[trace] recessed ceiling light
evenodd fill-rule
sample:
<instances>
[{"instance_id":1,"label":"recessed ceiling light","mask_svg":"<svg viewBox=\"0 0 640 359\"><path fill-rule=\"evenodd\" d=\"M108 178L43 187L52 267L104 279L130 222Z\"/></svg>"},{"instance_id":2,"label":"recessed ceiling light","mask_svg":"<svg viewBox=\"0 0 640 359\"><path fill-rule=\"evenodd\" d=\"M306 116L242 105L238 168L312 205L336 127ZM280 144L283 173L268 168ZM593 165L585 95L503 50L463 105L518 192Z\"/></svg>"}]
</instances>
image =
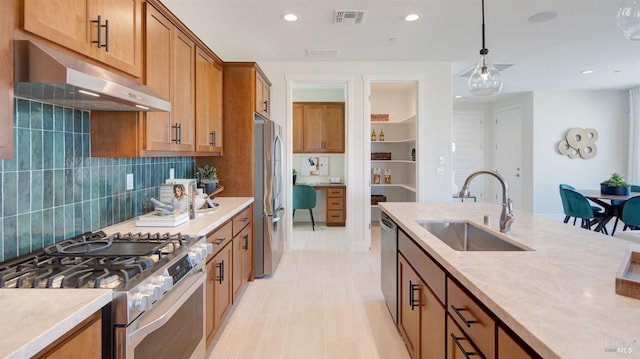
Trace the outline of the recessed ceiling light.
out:
<instances>
[{"instance_id":1,"label":"recessed ceiling light","mask_svg":"<svg viewBox=\"0 0 640 359\"><path fill-rule=\"evenodd\" d=\"M284 15L283 14L283 19L290 22L294 22L298 20L298 16L296 14L292 13L288 13Z\"/></svg>"},{"instance_id":2,"label":"recessed ceiling light","mask_svg":"<svg viewBox=\"0 0 640 359\"><path fill-rule=\"evenodd\" d=\"M417 14L409 14L404 17L404 19L405 21L410 22L416 21L421 17Z\"/></svg>"},{"instance_id":3,"label":"recessed ceiling light","mask_svg":"<svg viewBox=\"0 0 640 359\"><path fill-rule=\"evenodd\" d=\"M554 11L546 11L535 14L528 18L528 22L533 23L541 23L549 21L557 17L558 13Z\"/></svg>"},{"instance_id":4,"label":"recessed ceiling light","mask_svg":"<svg viewBox=\"0 0 640 359\"><path fill-rule=\"evenodd\" d=\"M593 70L585 70L581 71L581 74L589 74L593 73Z\"/></svg>"}]
</instances>

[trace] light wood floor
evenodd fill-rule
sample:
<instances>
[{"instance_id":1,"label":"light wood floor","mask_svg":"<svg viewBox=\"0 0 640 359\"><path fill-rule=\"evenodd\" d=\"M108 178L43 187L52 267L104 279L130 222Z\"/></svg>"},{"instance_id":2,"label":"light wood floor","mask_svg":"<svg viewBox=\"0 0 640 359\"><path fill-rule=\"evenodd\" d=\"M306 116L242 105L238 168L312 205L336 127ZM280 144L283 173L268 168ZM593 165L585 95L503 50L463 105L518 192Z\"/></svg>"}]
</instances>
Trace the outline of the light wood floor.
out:
<instances>
[{"instance_id":1,"label":"light wood floor","mask_svg":"<svg viewBox=\"0 0 640 359\"><path fill-rule=\"evenodd\" d=\"M257 279L248 285L240 301L231 315L208 358L325 358L372 359L376 358L409 359L408 353L385 305L380 288L380 253L379 228L373 233L372 248L368 253L349 252L346 247L345 228L316 225L316 232L311 232L311 226L295 224L291 250L284 253L276 273L269 279Z\"/></svg>"}]
</instances>

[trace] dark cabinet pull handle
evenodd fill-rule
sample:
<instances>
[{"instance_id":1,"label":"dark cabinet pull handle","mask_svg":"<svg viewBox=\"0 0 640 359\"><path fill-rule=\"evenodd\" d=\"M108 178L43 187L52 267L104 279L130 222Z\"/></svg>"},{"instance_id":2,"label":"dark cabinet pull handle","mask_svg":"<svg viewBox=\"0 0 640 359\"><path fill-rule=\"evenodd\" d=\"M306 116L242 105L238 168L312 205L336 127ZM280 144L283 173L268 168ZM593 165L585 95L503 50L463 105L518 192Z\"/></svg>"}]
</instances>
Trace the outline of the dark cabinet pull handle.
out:
<instances>
[{"instance_id":1,"label":"dark cabinet pull handle","mask_svg":"<svg viewBox=\"0 0 640 359\"><path fill-rule=\"evenodd\" d=\"M413 293L417 290L420 291L420 285L418 284L413 284L411 280L409 282L409 300L412 312L415 308L420 306L420 300L415 298L415 294Z\"/></svg>"},{"instance_id":2,"label":"dark cabinet pull handle","mask_svg":"<svg viewBox=\"0 0 640 359\"><path fill-rule=\"evenodd\" d=\"M105 26L104 24L105 32L105 44L102 46L105 47L105 51L108 52L109 50L109 20L105 20Z\"/></svg>"},{"instance_id":3,"label":"dark cabinet pull handle","mask_svg":"<svg viewBox=\"0 0 640 359\"><path fill-rule=\"evenodd\" d=\"M477 323L477 321L472 320L468 320L462 315L461 311L466 310L465 308L457 308L453 305L451 305L452 310L453 310L468 328L470 328L472 323Z\"/></svg>"},{"instance_id":4,"label":"dark cabinet pull handle","mask_svg":"<svg viewBox=\"0 0 640 359\"><path fill-rule=\"evenodd\" d=\"M211 140L210 145L214 147L216 146L216 131L211 131L210 136L211 134Z\"/></svg>"},{"instance_id":5,"label":"dark cabinet pull handle","mask_svg":"<svg viewBox=\"0 0 640 359\"><path fill-rule=\"evenodd\" d=\"M248 240L249 236L250 235L246 234L243 236L244 242L242 246L242 249L246 251L248 250Z\"/></svg>"},{"instance_id":6,"label":"dark cabinet pull handle","mask_svg":"<svg viewBox=\"0 0 640 359\"><path fill-rule=\"evenodd\" d=\"M97 23L97 39L96 41L92 41L92 43L96 43L98 48L105 47L106 47L106 45L102 43L102 28L106 26L102 24L102 19L100 15L98 15L96 20L91 20L92 23ZM108 19L106 22L108 23Z\"/></svg>"},{"instance_id":7,"label":"dark cabinet pull handle","mask_svg":"<svg viewBox=\"0 0 640 359\"><path fill-rule=\"evenodd\" d=\"M224 261L223 259L220 263L216 263L216 267L219 269L219 274L220 275L216 276L216 282L217 280L219 284L222 284L224 280Z\"/></svg>"},{"instance_id":8,"label":"dark cabinet pull handle","mask_svg":"<svg viewBox=\"0 0 640 359\"><path fill-rule=\"evenodd\" d=\"M176 144L180 143L179 136L179 129L180 125L179 123L175 123L177 124L171 126L174 130L175 128L175 139L172 139L171 141L176 143Z\"/></svg>"},{"instance_id":9,"label":"dark cabinet pull handle","mask_svg":"<svg viewBox=\"0 0 640 359\"><path fill-rule=\"evenodd\" d=\"M263 110L264 112L268 112L268 101L266 100L264 101L263 102L264 105Z\"/></svg>"},{"instance_id":10,"label":"dark cabinet pull handle","mask_svg":"<svg viewBox=\"0 0 640 359\"><path fill-rule=\"evenodd\" d=\"M473 352L468 352L465 350L460 342L460 340L465 340L465 338L463 337L457 337L452 333L451 332L451 337L454 341L454 342L466 359L469 359L471 355L472 356L477 355L477 353Z\"/></svg>"},{"instance_id":11,"label":"dark cabinet pull handle","mask_svg":"<svg viewBox=\"0 0 640 359\"><path fill-rule=\"evenodd\" d=\"M181 123L177 124L178 128L178 144L181 144L182 134L181 124L179 124Z\"/></svg>"},{"instance_id":12,"label":"dark cabinet pull handle","mask_svg":"<svg viewBox=\"0 0 640 359\"><path fill-rule=\"evenodd\" d=\"M220 245L225 239L224 236L223 238L219 238L214 240L214 244L216 245Z\"/></svg>"}]
</instances>

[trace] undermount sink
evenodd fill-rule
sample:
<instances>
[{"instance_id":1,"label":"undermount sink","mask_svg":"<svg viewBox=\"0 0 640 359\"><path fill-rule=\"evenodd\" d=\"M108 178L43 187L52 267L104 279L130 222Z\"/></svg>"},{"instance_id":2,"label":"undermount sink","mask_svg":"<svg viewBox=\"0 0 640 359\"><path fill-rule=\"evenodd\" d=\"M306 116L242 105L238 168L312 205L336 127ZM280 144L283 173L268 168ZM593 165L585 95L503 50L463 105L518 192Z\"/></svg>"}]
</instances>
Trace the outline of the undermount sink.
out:
<instances>
[{"instance_id":1,"label":"undermount sink","mask_svg":"<svg viewBox=\"0 0 640 359\"><path fill-rule=\"evenodd\" d=\"M520 244L516 244L472 223L463 221L415 221L420 225L436 237L453 249L459 251L524 251L533 250Z\"/></svg>"}]
</instances>

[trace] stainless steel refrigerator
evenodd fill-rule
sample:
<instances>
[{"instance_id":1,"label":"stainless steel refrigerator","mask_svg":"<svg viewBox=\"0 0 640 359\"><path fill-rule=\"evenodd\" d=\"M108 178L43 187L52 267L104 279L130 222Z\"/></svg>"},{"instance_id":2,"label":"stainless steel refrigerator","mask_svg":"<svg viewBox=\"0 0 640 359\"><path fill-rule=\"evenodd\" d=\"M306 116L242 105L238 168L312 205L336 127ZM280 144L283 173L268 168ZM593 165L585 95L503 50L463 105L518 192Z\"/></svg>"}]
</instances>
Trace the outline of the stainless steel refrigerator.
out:
<instances>
[{"instance_id":1,"label":"stainless steel refrigerator","mask_svg":"<svg viewBox=\"0 0 640 359\"><path fill-rule=\"evenodd\" d=\"M264 120L256 115L255 119L254 146L255 174L254 191L255 195L254 208L254 274L256 278L272 275L275 271L282 254L284 230L281 219L284 212L282 195L284 190L283 175L283 143L281 137L282 132L280 126L271 120Z\"/></svg>"}]
</instances>

